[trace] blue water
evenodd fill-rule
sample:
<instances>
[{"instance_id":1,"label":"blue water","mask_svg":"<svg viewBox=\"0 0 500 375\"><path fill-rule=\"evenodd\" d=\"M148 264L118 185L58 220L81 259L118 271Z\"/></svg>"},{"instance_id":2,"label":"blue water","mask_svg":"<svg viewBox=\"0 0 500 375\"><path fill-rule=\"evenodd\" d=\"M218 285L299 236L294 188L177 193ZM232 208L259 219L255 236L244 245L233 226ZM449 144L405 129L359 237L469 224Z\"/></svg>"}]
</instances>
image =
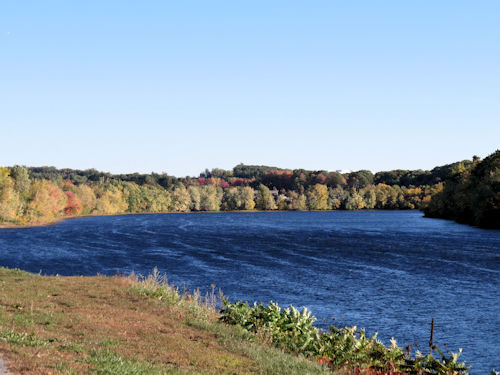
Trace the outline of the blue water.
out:
<instances>
[{"instance_id":1,"label":"blue water","mask_svg":"<svg viewBox=\"0 0 500 375\"><path fill-rule=\"evenodd\" d=\"M385 343L394 335L400 345L417 344L422 352L427 353L431 318L436 318L435 341L442 349L456 351L461 347L464 351L462 358L472 365L471 374L484 374L495 368L500 370L500 231L479 229L444 220L423 218L419 211L379 211L357 212L322 212L217 213L140 215L84 218L65 221L53 226L0 230L0 265L44 274L81 275L128 273L133 271L147 275L155 267L168 275L169 280L182 288L207 290L214 283L232 300L278 301L282 305L306 306L318 317L330 322L334 316L339 324L365 327L369 335L379 331L379 336Z\"/></svg>"}]
</instances>

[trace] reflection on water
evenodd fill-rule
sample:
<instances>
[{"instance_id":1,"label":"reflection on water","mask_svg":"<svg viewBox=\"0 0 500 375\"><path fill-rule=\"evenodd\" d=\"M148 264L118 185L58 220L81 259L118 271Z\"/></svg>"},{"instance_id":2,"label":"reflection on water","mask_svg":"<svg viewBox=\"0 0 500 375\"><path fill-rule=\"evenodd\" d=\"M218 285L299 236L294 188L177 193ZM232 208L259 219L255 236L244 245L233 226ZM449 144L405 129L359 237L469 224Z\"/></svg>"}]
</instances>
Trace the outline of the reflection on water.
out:
<instances>
[{"instance_id":1,"label":"reflection on water","mask_svg":"<svg viewBox=\"0 0 500 375\"><path fill-rule=\"evenodd\" d=\"M478 229L443 220L423 218L420 212L388 211L340 212L293 212L137 215L73 219L48 227L0 230L0 265L48 274L75 275L109 274L134 272L146 274L156 267L178 285L205 290L215 283L233 300L277 301L283 305L308 306L318 318L339 318L342 324L354 324L367 329L369 335L377 331L385 342L393 335L402 345L419 343L425 352L431 318L436 318L436 341L442 348L446 342L451 350L464 349L463 358L473 365L472 374L486 373L493 368L500 368L500 348L498 334L500 327L500 231Z\"/></svg>"}]
</instances>

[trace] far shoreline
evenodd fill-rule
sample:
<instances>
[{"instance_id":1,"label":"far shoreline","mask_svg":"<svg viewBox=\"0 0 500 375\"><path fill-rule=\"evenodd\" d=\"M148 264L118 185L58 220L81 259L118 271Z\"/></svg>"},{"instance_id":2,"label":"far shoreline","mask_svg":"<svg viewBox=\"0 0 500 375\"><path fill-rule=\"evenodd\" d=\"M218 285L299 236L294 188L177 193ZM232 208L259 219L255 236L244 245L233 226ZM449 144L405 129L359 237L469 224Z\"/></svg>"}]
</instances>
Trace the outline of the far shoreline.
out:
<instances>
[{"instance_id":1,"label":"far shoreline","mask_svg":"<svg viewBox=\"0 0 500 375\"><path fill-rule=\"evenodd\" d=\"M0 229L21 229L39 227L46 227L56 225L64 221L74 219L83 218L102 217L117 216L140 215L188 214L206 214L229 213L265 213L300 212L368 212L379 211L383 212L400 211L422 211L418 209L393 209L389 210L383 209L358 209L356 210L235 210L213 211L183 211L147 212L129 212L109 214L93 214L69 216L61 217L48 222L44 222L21 224L0 224Z\"/></svg>"}]
</instances>

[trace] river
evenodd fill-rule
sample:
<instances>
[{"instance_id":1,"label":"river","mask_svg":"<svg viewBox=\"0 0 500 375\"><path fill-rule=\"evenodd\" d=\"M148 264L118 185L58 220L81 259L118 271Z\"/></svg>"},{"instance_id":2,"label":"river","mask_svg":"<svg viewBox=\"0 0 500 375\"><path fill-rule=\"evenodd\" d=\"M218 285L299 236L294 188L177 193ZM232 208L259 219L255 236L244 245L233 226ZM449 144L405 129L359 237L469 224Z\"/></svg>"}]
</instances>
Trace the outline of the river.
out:
<instances>
[{"instance_id":1,"label":"river","mask_svg":"<svg viewBox=\"0 0 500 375\"><path fill-rule=\"evenodd\" d=\"M45 274L78 275L148 273L155 267L181 288L208 290L213 283L232 300L277 301L282 305L307 306L319 320L321 326L334 321L338 325L356 325L365 329L369 335L379 331L379 338L386 343L393 335L401 346L409 345L427 354L431 319L435 318L435 342L442 349L455 351L463 347L462 358L472 365L471 374L485 374L494 368L500 370L500 231L480 229L444 220L424 218L418 211L336 211L327 212L192 213L186 214L130 215L71 219L52 226L0 230L0 265Z\"/></svg>"}]
</instances>

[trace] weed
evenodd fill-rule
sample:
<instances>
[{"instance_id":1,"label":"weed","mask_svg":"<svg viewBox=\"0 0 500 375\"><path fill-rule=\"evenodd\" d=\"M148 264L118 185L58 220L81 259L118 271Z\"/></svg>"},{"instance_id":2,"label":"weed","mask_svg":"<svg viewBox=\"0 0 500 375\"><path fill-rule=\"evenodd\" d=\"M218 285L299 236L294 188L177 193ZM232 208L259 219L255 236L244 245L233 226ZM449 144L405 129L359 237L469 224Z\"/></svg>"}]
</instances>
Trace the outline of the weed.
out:
<instances>
[{"instance_id":1,"label":"weed","mask_svg":"<svg viewBox=\"0 0 500 375\"><path fill-rule=\"evenodd\" d=\"M47 346L47 342L39 339L32 333L29 334L24 332L22 333L18 333L11 330L0 330L0 340L12 345L16 345L34 347L42 347Z\"/></svg>"},{"instance_id":2,"label":"weed","mask_svg":"<svg viewBox=\"0 0 500 375\"><path fill-rule=\"evenodd\" d=\"M148 275L147 277L131 275L131 280L135 281L134 285L131 288L131 290L145 296L173 305L179 304L183 300L177 288L172 285L169 285L167 277L164 275L160 275L156 267L155 267L152 274Z\"/></svg>"}]
</instances>

